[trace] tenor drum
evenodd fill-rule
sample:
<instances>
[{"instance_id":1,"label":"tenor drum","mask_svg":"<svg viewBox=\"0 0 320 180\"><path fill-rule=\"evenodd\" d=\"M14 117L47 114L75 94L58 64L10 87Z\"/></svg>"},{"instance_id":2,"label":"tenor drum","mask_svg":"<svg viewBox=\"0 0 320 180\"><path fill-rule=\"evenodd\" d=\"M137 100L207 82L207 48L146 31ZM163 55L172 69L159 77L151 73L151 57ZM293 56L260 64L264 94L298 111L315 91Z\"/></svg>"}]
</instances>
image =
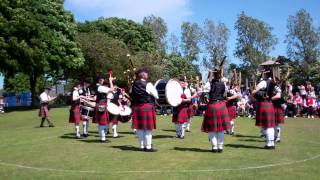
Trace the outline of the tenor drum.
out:
<instances>
[{"instance_id":1,"label":"tenor drum","mask_svg":"<svg viewBox=\"0 0 320 180\"><path fill-rule=\"evenodd\" d=\"M80 106L80 113L82 118L90 120L93 118L94 112L94 108L87 106Z\"/></svg>"},{"instance_id":2,"label":"tenor drum","mask_svg":"<svg viewBox=\"0 0 320 180\"><path fill-rule=\"evenodd\" d=\"M125 123L129 121L130 121L131 117L132 109L128 106L124 105L126 106L119 107L120 111L120 122Z\"/></svg>"},{"instance_id":3,"label":"tenor drum","mask_svg":"<svg viewBox=\"0 0 320 180\"><path fill-rule=\"evenodd\" d=\"M178 81L174 79L170 79L167 83L165 89L165 93L167 102L172 106L175 107L181 104L182 103L182 99L181 96L183 93L183 89Z\"/></svg>"},{"instance_id":4,"label":"tenor drum","mask_svg":"<svg viewBox=\"0 0 320 180\"><path fill-rule=\"evenodd\" d=\"M115 104L111 102L110 101L107 105L107 108L108 112L109 112L114 115L119 115L120 111L119 108L120 107Z\"/></svg>"}]
</instances>

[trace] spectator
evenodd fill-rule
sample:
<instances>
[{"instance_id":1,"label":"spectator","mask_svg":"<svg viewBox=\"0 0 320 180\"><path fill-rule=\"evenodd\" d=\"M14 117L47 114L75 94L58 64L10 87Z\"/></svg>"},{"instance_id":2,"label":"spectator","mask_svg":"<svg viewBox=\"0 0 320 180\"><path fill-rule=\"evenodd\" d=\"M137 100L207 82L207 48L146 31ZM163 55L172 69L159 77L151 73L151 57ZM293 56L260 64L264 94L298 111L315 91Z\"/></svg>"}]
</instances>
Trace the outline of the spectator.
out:
<instances>
[{"instance_id":1,"label":"spectator","mask_svg":"<svg viewBox=\"0 0 320 180\"><path fill-rule=\"evenodd\" d=\"M0 113L4 113L4 105L5 105L4 101L4 97L2 96L0 96Z\"/></svg>"},{"instance_id":2,"label":"spectator","mask_svg":"<svg viewBox=\"0 0 320 180\"><path fill-rule=\"evenodd\" d=\"M313 113L314 108L315 104L314 96L313 98L311 95L312 94L308 94L306 101L306 106L308 109L307 114L309 119L310 118L314 118Z\"/></svg>"},{"instance_id":3,"label":"spectator","mask_svg":"<svg viewBox=\"0 0 320 180\"><path fill-rule=\"evenodd\" d=\"M302 98L299 93L300 92L296 92L293 103L295 107L295 113L294 117L295 119L296 115L301 115L301 113L303 106Z\"/></svg>"},{"instance_id":4,"label":"spectator","mask_svg":"<svg viewBox=\"0 0 320 180\"><path fill-rule=\"evenodd\" d=\"M318 116L320 119L320 93L317 97L316 102L316 107Z\"/></svg>"}]
</instances>

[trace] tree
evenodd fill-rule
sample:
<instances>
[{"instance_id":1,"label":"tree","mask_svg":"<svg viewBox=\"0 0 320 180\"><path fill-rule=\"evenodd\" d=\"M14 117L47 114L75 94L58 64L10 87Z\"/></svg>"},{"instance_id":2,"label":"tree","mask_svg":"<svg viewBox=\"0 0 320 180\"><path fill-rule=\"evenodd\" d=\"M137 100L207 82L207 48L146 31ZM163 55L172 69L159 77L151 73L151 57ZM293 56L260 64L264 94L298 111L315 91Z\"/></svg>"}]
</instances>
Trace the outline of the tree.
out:
<instances>
[{"instance_id":1,"label":"tree","mask_svg":"<svg viewBox=\"0 0 320 180\"><path fill-rule=\"evenodd\" d=\"M173 53L177 54L181 53L179 51L179 41L178 37L174 34L171 34L168 41L169 42L169 46L168 47L170 52Z\"/></svg>"},{"instance_id":2,"label":"tree","mask_svg":"<svg viewBox=\"0 0 320 180\"><path fill-rule=\"evenodd\" d=\"M161 17L157 17L153 15L151 15L147 17L144 17L143 22L143 24L151 29L154 35L156 43L156 46L157 50L158 50L164 54L165 53L166 45L166 39L167 31L168 31L166 23Z\"/></svg>"},{"instance_id":3,"label":"tree","mask_svg":"<svg viewBox=\"0 0 320 180\"><path fill-rule=\"evenodd\" d=\"M37 81L39 77L46 75L52 77L58 77L63 76L64 72L78 68L83 64L84 60L81 52L74 40L76 32L76 25L73 16L68 12L64 10L63 4L63 0L26 0L22 1L8 0L2 0L0 4L0 71L7 77L12 77L19 72L26 74L29 78L30 88L32 95L32 105L34 105L35 99Z\"/></svg>"},{"instance_id":4,"label":"tree","mask_svg":"<svg viewBox=\"0 0 320 180\"><path fill-rule=\"evenodd\" d=\"M267 60L269 53L274 47L277 42L277 40L271 32L273 28L264 22L249 16L248 16L243 12L239 15L234 27L237 31L237 36L236 49L234 53L235 56L241 59L243 63L242 66L249 69L248 70L250 74L255 74L258 69L260 64L266 60Z\"/></svg>"},{"instance_id":5,"label":"tree","mask_svg":"<svg viewBox=\"0 0 320 180\"><path fill-rule=\"evenodd\" d=\"M287 51L288 55L298 66L295 72L300 78L303 77L307 79L314 78L315 74L319 73L319 69L314 69L319 57L320 53L319 45L320 41L320 31L316 29L313 25L313 21L309 14L305 9L301 9L293 16L289 16L287 23L288 32L286 37L287 47Z\"/></svg>"},{"instance_id":6,"label":"tree","mask_svg":"<svg viewBox=\"0 0 320 180\"><path fill-rule=\"evenodd\" d=\"M165 63L166 63L165 69L164 70L164 74L166 79L174 78L178 78L182 76L187 76L187 78L190 78L190 76L196 77L195 76L200 74L198 66L192 64L188 59L181 56L175 53L170 53L172 54L167 55Z\"/></svg>"},{"instance_id":7,"label":"tree","mask_svg":"<svg viewBox=\"0 0 320 180\"><path fill-rule=\"evenodd\" d=\"M77 36L77 41L83 53L86 60L84 66L72 76L83 79L88 78L95 79L97 75L104 75L110 69L112 69L118 81L126 82L126 78L123 72L129 69L129 61L127 55L129 52L129 50L124 42L113 38L108 37L105 33L99 32L91 32L87 33L79 33Z\"/></svg>"},{"instance_id":8,"label":"tree","mask_svg":"<svg viewBox=\"0 0 320 180\"><path fill-rule=\"evenodd\" d=\"M204 64L206 68L212 68L212 66L216 66L220 64L220 63L227 55L227 45L230 33L229 29L227 28L225 24L220 22L216 24L211 20L207 19L206 19L204 24L205 24L203 32L203 40L205 47L205 51L209 58L204 58L204 60L203 64Z\"/></svg>"},{"instance_id":9,"label":"tree","mask_svg":"<svg viewBox=\"0 0 320 180\"><path fill-rule=\"evenodd\" d=\"M183 53L187 60L191 62L197 61L199 53L200 53L199 42L201 38L201 29L197 23L183 22L182 26L181 27L182 35L181 39L182 45L181 43Z\"/></svg>"},{"instance_id":10,"label":"tree","mask_svg":"<svg viewBox=\"0 0 320 180\"><path fill-rule=\"evenodd\" d=\"M89 22L89 21L82 23L78 23L78 28L79 32L87 33L90 32L101 32L105 33L108 37L116 39L121 41L125 43L129 50L133 53L141 51L153 52L156 48L156 43L155 38L151 29L143 25L130 20L114 17L111 18L99 18L98 20Z\"/></svg>"}]
</instances>

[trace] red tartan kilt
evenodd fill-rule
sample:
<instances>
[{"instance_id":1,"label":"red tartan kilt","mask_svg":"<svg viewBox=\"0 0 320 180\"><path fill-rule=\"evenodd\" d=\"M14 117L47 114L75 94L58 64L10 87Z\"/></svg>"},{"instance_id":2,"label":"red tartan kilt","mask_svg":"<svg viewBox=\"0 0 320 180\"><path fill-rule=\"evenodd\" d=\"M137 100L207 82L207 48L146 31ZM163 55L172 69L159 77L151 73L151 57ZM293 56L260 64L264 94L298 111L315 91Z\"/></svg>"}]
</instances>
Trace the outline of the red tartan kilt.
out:
<instances>
[{"instance_id":1,"label":"red tartan kilt","mask_svg":"<svg viewBox=\"0 0 320 180\"><path fill-rule=\"evenodd\" d=\"M78 105L72 105L70 110L69 119L69 123L80 123L81 121L80 106Z\"/></svg>"},{"instance_id":2,"label":"red tartan kilt","mask_svg":"<svg viewBox=\"0 0 320 180\"><path fill-rule=\"evenodd\" d=\"M234 105L230 106L227 106L229 116L231 120L236 120L236 106Z\"/></svg>"},{"instance_id":3,"label":"red tartan kilt","mask_svg":"<svg viewBox=\"0 0 320 180\"><path fill-rule=\"evenodd\" d=\"M193 117L194 113L193 105L192 103L189 107L188 114L189 118L190 118ZM190 120L191 119L189 119L189 120Z\"/></svg>"},{"instance_id":4,"label":"red tartan kilt","mask_svg":"<svg viewBox=\"0 0 320 180\"><path fill-rule=\"evenodd\" d=\"M265 128L271 128L276 126L275 121L275 113L274 108L272 102L268 101L263 101L261 102L257 102L256 122L256 126L259 126Z\"/></svg>"},{"instance_id":5,"label":"red tartan kilt","mask_svg":"<svg viewBox=\"0 0 320 180\"><path fill-rule=\"evenodd\" d=\"M138 104L133 106L132 123L132 127L135 129L145 130L149 130L156 129L156 117L155 108L153 104Z\"/></svg>"},{"instance_id":6,"label":"red tartan kilt","mask_svg":"<svg viewBox=\"0 0 320 180\"><path fill-rule=\"evenodd\" d=\"M121 118L120 115L116 115L116 116L110 113L109 116L109 120L110 122L108 123L112 123L114 125L118 125L119 119Z\"/></svg>"},{"instance_id":7,"label":"red tartan kilt","mask_svg":"<svg viewBox=\"0 0 320 180\"><path fill-rule=\"evenodd\" d=\"M226 105L226 103L222 101L218 102L209 103L207 106L207 109L204 115L204 119L202 125L202 131L205 132L221 132L227 130L231 128L230 123L230 119Z\"/></svg>"},{"instance_id":8,"label":"red tartan kilt","mask_svg":"<svg viewBox=\"0 0 320 180\"><path fill-rule=\"evenodd\" d=\"M39 115L39 117L43 118L47 118L49 115L48 104L42 104L40 107L38 115Z\"/></svg>"},{"instance_id":9,"label":"red tartan kilt","mask_svg":"<svg viewBox=\"0 0 320 180\"><path fill-rule=\"evenodd\" d=\"M109 116L107 108L105 108L105 111L101 112L98 110L98 106L100 105L104 105L107 106L107 102L98 102L96 105L95 111L95 115L93 119L93 123L98 123L100 125L107 125L109 122Z\"/></svg>"},{"instance_id":10,"label":"red tartan kilt","mask_svg":"<svg viewBox=\"0 0 320 180\"><path fill-rule=\"evenodd\" d=\"M274 106L275 116L275 123L278 124L284 124L284 111L282 107L280 107Z\"/></svg>"},{"instance_id":11,"label":"red tartan kilt","mask_svg":"<svg viewBox=\"0 0 320 180\"><path fill-rule=\"evenodd\" d=\"M187 108L185 105L181 105L177 107L177 111L175 112L174 113L172 117L172 122L175 123L184 123L189 121L190 114L189 111L189 105Z\"/></svg>"}]
</instances>

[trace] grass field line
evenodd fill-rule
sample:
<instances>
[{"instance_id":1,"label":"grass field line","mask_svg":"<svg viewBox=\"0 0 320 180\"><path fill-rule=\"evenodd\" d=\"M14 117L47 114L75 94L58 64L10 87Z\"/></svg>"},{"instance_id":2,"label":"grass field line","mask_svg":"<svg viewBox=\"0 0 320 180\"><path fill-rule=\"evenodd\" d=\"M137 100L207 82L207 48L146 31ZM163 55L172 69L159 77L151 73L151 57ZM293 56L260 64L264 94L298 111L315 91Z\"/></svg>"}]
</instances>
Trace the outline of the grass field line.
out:
<instances>
[{"instance_id":1,"label":"grass field line","mask_svg":"<svg viewBox=\"0 0 320 180\"><path fill-rule=\"evenodd\" d=\"M76 170L58 169L42 167L36 167L23 165L12 163L2 162L4 161L0 160L0 165L6 166L10 166L19 168L36 170L41 171L53 171L57 172L76 173L100 173L98 174L107 173L119 174L142 173L183 173L204 172L208 172L229 171L249 170L258 169L259 169L275 167L280 166L286 166L290 165L303 163L305 162L314 160L320 158L320 154L319 154L312 157L300 160L285 162L279 163L269 164L258 166L252 166L236 168L216 169L196 169L176 170L134 170L130 171L126 170L122 171L105 171L101 172L92 170L85 170L87 171L81 170Z\"/></svg>"}]
</instances>

